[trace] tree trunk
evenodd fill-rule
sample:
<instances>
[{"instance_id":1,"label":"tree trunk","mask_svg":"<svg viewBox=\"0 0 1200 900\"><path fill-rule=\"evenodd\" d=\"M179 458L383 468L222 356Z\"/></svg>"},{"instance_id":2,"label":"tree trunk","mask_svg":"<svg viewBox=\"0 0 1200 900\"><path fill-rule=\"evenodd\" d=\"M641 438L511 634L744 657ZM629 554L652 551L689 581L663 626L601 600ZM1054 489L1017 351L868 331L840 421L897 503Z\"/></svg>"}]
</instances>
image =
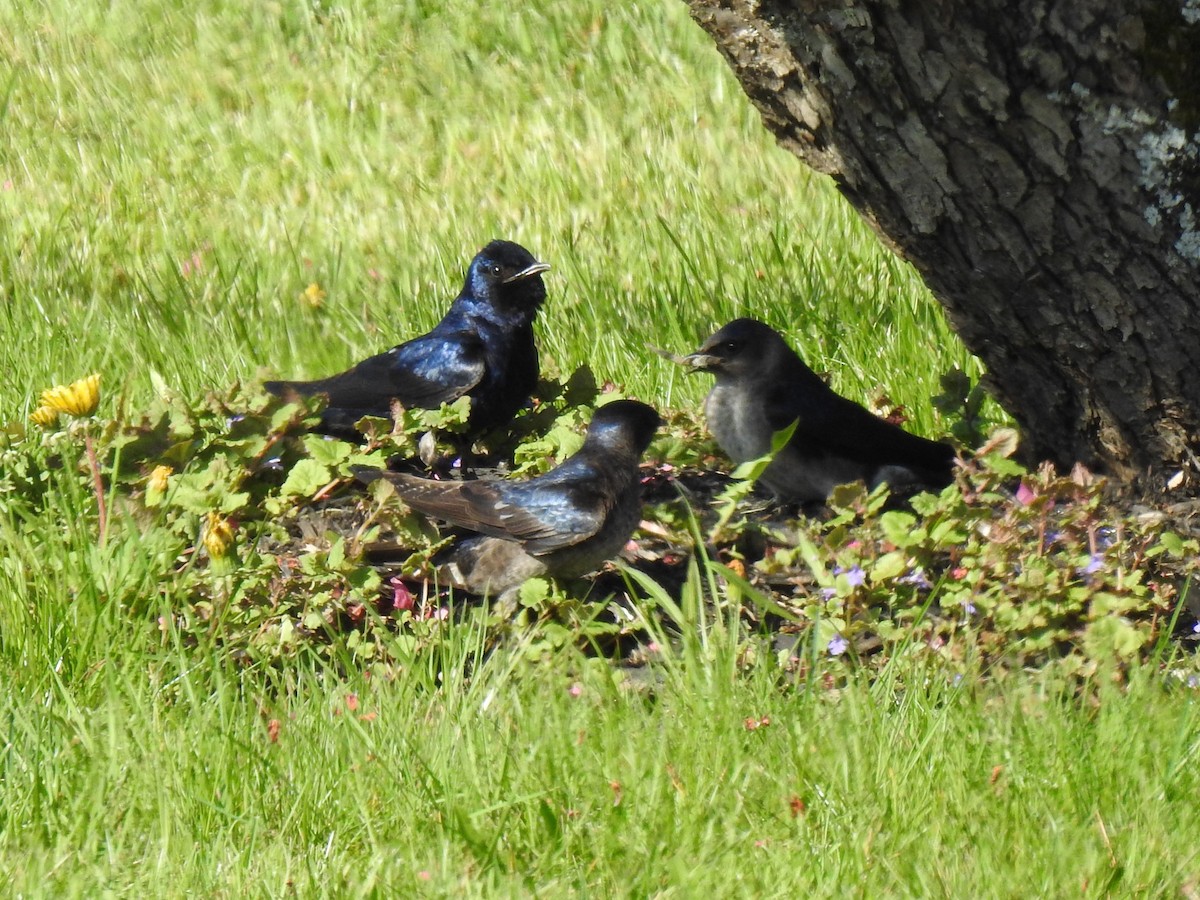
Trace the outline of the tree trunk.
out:
<instances>
[{"instance_id":1,"label":"tree trunk","mask_svg":"<svg viewBox=\"0 0 1200 900\"><path fill-rule=\"evenodd\" d=\"M711 34L779 142L817 170L833 175L840 189L896 250L915 265L946 309L957 332L989 369L988 387L1021 426L1026 455L1067 466L1077 459L1144 488L1161 487L1178 468L1193 470L1200 411L1200 0L757 0L688 0L693 16Z\"/></svg>"}]
</instances>

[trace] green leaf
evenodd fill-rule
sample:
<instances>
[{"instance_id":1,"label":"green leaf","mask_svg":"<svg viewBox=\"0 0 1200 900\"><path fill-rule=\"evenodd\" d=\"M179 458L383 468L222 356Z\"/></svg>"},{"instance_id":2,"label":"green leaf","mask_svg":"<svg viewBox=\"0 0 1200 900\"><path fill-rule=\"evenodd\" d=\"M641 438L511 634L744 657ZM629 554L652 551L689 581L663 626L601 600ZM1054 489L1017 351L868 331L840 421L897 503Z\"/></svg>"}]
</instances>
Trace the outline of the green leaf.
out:
<instances>
[{"instance_id":1,"label":"green leaf","mask_svg":"<svg viewBox=\"0 0 1200 900\"><path fill-rule=\"evenodd\" d=\"M929 536L936 546L942 547L951 546L957 546L963 543L968 536L956 520L945 520L934 525L929 532Z\"/></svg>"},{"instance_id":2,"label":"green leaf","mask_svg":"<svg viewBox=\"0 0 1200 900\"><path fill-rule=\"evenodd\" d=\"M907 512L895 510L886 512L879 519L880 528L887 540L898 547L905 548L919 542L924 536L923 531L919 533L919 538L915 532L917 521L915 516Z\"/></svg>"},{"instance_id":3,"label":"green leaf","mask_svg":"<svg viewBox=\"0 0 1200 900\"><path fill-rule=\"evenodd\" d=\"M273 412L270 419L270 431L277 432L281 430L290 422L304 413L305 407L298 403L288 402Z\"/></svg>"},{"instance_id":4,"label":"green leaf","mask_svg":"<svg viewBox=\"0 0 1200 900\"><path fill-rule=\"evenodd\" d=\"M1189 551L1194 554L1197 549L1197 542L1193 539L1185 540L1179 535L1170 531L1162 533L1159 537L1159 543L1172 557L1181 558Z\"/></svg>"},{"instance_id":5,"label":"green leaf","mask_svg":"<svg viewBox=\"0 0 1200 900\"><path fill-rule=\"evenodd\" d=\"M907 557L902 552L890 552L879 557L871 568L871 579L873 584L880 584L895 578L909 569Z\"/></svg>"},{"instance_id":6,"label":"green leaf","mask_svg":"<svg viewBox=\"0 0 1200 900\"><path fill-rule=\"evenodd\" d=\"M520 587L518 598L521 605L529 608L536 607L543 603L550 595L550 585L546 579L534 577L529 579Z\"/></svg>"},{"instance_id":7,"label":"green leaf","mask_svg":"<svg viewBox=\"0 0 1200 900\"><path fill-rule=\"evenodd\" d=\"M313 460L332 469L348 461L351 455L359 451L357 446L341 440L333 440L320 435L310 434L304 436L303 442L308 455Z\"/></svg>"},{"instance_id":8,"label":"green leaf","mask_svg":"<svg viewBox=\"0 0 1200 900\"><path fill-rule=\"evenodd\" d=\"M310 497L332 480L332 475L328 467L312 459L302 459L295 464L281 487L280 492L282 497L300 496Z\"/></svg>"},{"instance_id":9,"label":"green leaf","mask_svg":"<svg viewBox=\"0 0 1200 900\"><path fill-rule=\"evenodd\" d=\"M997 474L1008 477L1017 476L1027 474L1027 469L1020 464L999 454L989 454L981 460L989 470Z\"/></svg>"}]
</instances>

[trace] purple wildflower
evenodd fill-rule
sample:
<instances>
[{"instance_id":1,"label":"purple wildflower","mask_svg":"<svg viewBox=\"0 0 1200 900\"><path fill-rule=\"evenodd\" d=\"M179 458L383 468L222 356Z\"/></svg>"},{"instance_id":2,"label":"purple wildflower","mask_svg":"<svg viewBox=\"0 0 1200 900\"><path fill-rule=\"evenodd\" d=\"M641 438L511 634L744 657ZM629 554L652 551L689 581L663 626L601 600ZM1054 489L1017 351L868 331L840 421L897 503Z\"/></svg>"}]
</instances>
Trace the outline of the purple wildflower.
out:
<instances>
[{"instance_id":1,"label":"purple wildflower","mask_svg":"<svg viewBox=\"0 0 1200 900\"><path fill-rule=\"evenodd\" d=\"M1087 575L1091 576L1103 568L1103 557L1098 554L1092 554L1087 565L1080 569L1081 574Z\"/></svg>"},{"instance_id":2,"label":"purple wildflower","mask_svg":"<svg viewBox=\"0 0 1200 900\"><path fill-rule=\"evenodd\" d=\"M830 656L836 657L845 653L848 648L848 641L840 634L835 634L833 638L828 642L827 650Z\"/></svg>"},{"instance_id":3,"label":"purple wildflower","mask_svg":"<svg viewBox=\"0 0 1200 900\"><path fill-rule=\"evenodd\" d=\"M910 584L920 589L929 590L932 586L922 566L917 567L897 580L901 583Z\"/></svg>"},{"instance_id":4,"label":"purple wildflower","mask_svg":"<svg viewBox=\"0 0 1200 900\"><path fill-rule=\"evenodd\" d=\"M865 581L865 572L860 566L856 565L845 572L847 582L853 587L861 586Z\"/></svg>"}]
</instances>

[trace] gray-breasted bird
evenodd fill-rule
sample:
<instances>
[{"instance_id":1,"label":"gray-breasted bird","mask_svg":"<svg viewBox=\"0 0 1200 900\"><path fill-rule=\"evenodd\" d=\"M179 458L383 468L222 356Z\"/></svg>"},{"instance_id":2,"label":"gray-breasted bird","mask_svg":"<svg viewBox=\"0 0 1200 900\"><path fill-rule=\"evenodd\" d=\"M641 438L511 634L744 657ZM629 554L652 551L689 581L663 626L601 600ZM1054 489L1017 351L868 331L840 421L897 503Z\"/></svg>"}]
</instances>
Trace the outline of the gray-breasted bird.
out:
<instances>
[{"instance_id":1,"label":"gray-breasted bird","mask_svg":"<svg viewBox=\"0 0 1200 900\"><path fill-rule=\"evenodd\" d=\"M883 482L901 491L943 487L951 481L955 452L949 445L918 437L876 416L858 404L833 392L800 358L778 333L762 322L745 317L730 322L706 340L698 351L679 360L683 365L715 375L716 381L704 404L707 425L723 450L737 463L759 458L769 452L774 433L796 423L794 434L759 479L781 499L799 501L824 501L837 484L861 480L871 489Z\"/></svg>"},{"instance_id":2,"label":"gray-breasted bird","mask_svg":"<svg viewBox=\"0 0 1200 900\"><path fill-rule=\"evenodd\" d=\"M547 294L540 274L550 267L536 260L524 247L510 241L493 240L472 259L463 288L442 320L427 333L370 358L337 375L314 381L267 381L264 389L281 397L325 395L329 401L317 430L334 436L361 439L353 424L364 416L390 417L393 399L406 407L435 408L465 395L471 398L467 437L473 437L508 422L529 399L538 382L539 364L532 323Z\"/></svg>"},{"instance_id":3,"label":"gray-breasted bird","mask_svg":"<svg viewBox=\"0 0 1200 900\"><path fill-rule=\"evenodd\" d=\"M616 554L632 534L641 518L640 461L661 421L654 409L636 400L616 400L597 409L589 425L582 448L550 472L525 481L488 481L442 482L377 469L355 468L356 478L367 483L386 478L411 509L479 533L450 547L438 572L452 584L478 594L495 595L542 574L571 579L591 572Z\"/></svg>"}]
</instances>

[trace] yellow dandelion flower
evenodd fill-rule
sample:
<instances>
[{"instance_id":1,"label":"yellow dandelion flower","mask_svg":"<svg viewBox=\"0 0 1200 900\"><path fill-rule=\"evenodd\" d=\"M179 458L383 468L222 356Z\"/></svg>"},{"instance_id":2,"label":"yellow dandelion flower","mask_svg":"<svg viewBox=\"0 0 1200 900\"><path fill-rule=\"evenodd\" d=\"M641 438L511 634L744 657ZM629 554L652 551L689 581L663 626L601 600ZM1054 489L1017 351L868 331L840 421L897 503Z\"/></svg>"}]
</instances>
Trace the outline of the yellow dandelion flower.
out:
<instances>
[{"instance_id":1,"label":"yellow dandelion flower","mask_svg":"<svg viewBox=\"0 0 1200 900\"><path fill-rule=\"evenodd\" d=\"M225 556L233 540L233 528L231 522L217 513L210 511L207 515L207 522L203 539L204 545L211 559L220 559Z\"/></svg>"},{"instance_id":2,"label":"yellow dandelion flower","mask_svg":"<svg viewBox=\"0 0 1200 900\"><path fill-rule=\"evenodd\" d=\"M36 424L42 427L49 427L56 423L59 415L59 411L48 406L40 406L30 414L30 419Z\"/></svg>"},{"instance_id":3,"label":"yellow dandelion flower","mask_svg":"<svg viewBox=\"0 0 1200 900\"><path fill-rule=\"evenodd\" d=\"M301 299L305 304L314 309L319 308L323 303L327 293L322 289L318 283L313 282L301 293Z\"/></svg>"},{"instance_id":4,"label":"yellow dandelion flower","mask_svg":"<svg viewBox=\"0 0 1200 900\"><path fill-rule=\"evenodd\" d=\"M98 407L100 396L99 388L100 382L100 374L93 374L65 386L61 385L55 386L42 392L40 402L42 406L56 412L66 413L73 416L88 416L94 413Z\"/></svg>"},{"instance_id":5,"label":"yellow dandelion flower","mask_svg":"<svg viewBox=\"0 0 1200 900\"><path fill-rule=\"evenodd\" d=\"M173 473L173 467L166 465L158 465L149 475L147 481L147 488L152 491L165 492L169 486L169 478Z\"/></svg>"}]
</instances>

